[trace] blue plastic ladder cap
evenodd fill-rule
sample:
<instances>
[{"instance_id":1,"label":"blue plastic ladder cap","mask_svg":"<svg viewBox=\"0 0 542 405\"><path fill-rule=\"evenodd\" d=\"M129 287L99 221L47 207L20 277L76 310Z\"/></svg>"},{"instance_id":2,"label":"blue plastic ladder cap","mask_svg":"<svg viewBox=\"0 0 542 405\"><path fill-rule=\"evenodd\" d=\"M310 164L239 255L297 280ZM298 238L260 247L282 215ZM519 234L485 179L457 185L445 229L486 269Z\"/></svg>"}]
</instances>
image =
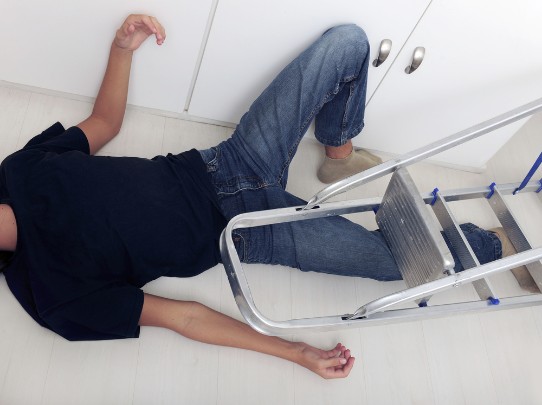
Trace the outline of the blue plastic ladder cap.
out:
<instances>
[{"instance_id":1,"label":"blue plastic ladder cap","mask_svg":"<svg viewBox=\"0 0 542 405\"><path fill-rule=\"evenodd\" d=\"M435 203L437 199L437 194L439 191L439 189L438 188L434 188L434 189L431 194L433 195L433 198L431 202L430 203L430 204L432 207Z\"/></svg>"},{"instance_id":2,"label":"blue plastic ladder cap","mask_svg":"<svg viewBox=\"0 0 542 405\"><path fill-rule=\"evenodd\" d=\"M488 300L489 304L492 305L498 305L500 304L500 300L497 298L489 297Z\"/></svg>"},{"instance_id":3,"label":"blue plastic ladder cap","mask_svg":"<svg viewBox=\"0 0 542 405\"><path fill-rule=\"evenodd\" d=\"M420 308L421 307L427 307L428 303L427 305L427 301L423 301L418 304Z\"/></svg>"},{"instance_id":4,"label":"blue plastic ladder cap","mask_svg":"<svg viewBox=\"0 0 542 405\"><path fill-rule=\"evenodd\" d=\"M492 182L489 187L490 191L487 195L486 198L489 199L493 196L495 190L494 189L495 185L496 187L496 183L494 182Z\"/></svg>"}]
</instances>

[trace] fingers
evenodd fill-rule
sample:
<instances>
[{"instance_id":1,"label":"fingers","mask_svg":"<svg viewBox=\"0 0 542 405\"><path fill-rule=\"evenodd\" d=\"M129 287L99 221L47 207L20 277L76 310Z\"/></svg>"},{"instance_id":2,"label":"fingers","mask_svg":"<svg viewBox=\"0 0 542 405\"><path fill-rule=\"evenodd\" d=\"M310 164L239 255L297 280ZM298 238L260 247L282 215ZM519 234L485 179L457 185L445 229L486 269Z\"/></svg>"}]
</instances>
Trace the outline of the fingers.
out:
<instances>
[{"instance_id":1,"label":"fingers","mask_svg":"<svg viewBox=\"0 0 542 405\"><path fill-rule=\"evenodd\" d=\"M341 354L341 357L347 360L348 362L348 360L351 356L351 354L350 350L346 349L347 350L343 350ZM343 366L338 366L340 367L336 367L339 368Z\"/></svg>"},{"instance_id":2,"label":"fingers","mask_svg":"<svg viewBox=\"0 0 542 405\"><path fill-rule=\"evenodd\" d=\"M355 358L353 357L349 357L349 358L343 366L330 371L328 375L328 378L344 378L348 376L353 367L355 362Z\"/></svg>"},{"instance_id":3,"label":"fingers","mask_svg":"<svg viewBox=\"0 0 542 405\"><path fill-rule=\"evenodd\" d=\"M325 370L322 376L325 378L344 378L348 376L354 365L355 358L351 356L351 351L340 343L333 349L325 352L328 357L327 359L322 361L321 365Z\"/></svg>"},{"instance_id":4,"label":"fingers","mask_svg":"<svg viewBox=\"0 0 542 405\"><path fill-rule=\"evenodd\" d=\"M347 360L341 357L335 357L337 358L326 359L328 360L323 360L321 364L323 369L324 368L326 369L331 368L341 367L344 366L347 362Z\"/></svg>"},{"instance_id":5,"label":"fingers","mask_svg":"<svg viewBox=\"0 0 542 405\"><path fill-rule=\"evenodd\" d=\"M150 17L151 20L156 30L155 33L157 44L160 45L164 42L166 38L166 34L165 30L155 17Z\"/></svg>"},{"instance_id":6,"label":"fingers","mask_svg":"<svg viewBox=\"0 0 542 405\"><path fill-rule=\"evenodd\" d=\"M354 357L349 356L348 359L341 357L327 360L327 366L322 376L327 379L334 378L343 378L348 376L354 365L355 361Z\"/></svg>"},{"instance_id":7,"label":"fingers","mask_svg":"<svg viewBox=\"0 0 542 405\"><path fill-rule=\"evenodd\" d=\"M136 29L134 25L132 24L124 24L123 27L123 32L125 35L126 36L130 36L135 30Z\"/></svg>"},{"instance_id":8,"label":"fingers","mask_svg":"<svg viewBox=\"0 0 542 405\"><path fill-rule=\"evenodd\" d=\"M122 25L117 32L114 42L119 48L132 51L138 49L139 47L149 36L154 35L156 39L156 44L161 45L164 43L166 36L165 30L155 17L144 15L138 15L134 14L127 17Z\"/></svg>"},{"instance_id":9,"label":"fingers","mask_svg":"<svg viewBox=\"0 0 542 405\"><path fill-rule=\"evenodd\" d=\"M155 17L144 15L130 15L126 21L129 22L145 32L148 35L155 35L157 44L160 45L165 41L166 35L165 30L163 27Z\"/></svg>"},{"instance_id":10,"label":"fingers","mask_svg":"<svg viewBox=\"0 0 542 405\"><path fill-rule=\"evenodd\" d=\"M341 343L339 343L332 349L324 352L328 358L336 357L340 355L341 353L345 348Z\"/></svg>"}]
</instances>

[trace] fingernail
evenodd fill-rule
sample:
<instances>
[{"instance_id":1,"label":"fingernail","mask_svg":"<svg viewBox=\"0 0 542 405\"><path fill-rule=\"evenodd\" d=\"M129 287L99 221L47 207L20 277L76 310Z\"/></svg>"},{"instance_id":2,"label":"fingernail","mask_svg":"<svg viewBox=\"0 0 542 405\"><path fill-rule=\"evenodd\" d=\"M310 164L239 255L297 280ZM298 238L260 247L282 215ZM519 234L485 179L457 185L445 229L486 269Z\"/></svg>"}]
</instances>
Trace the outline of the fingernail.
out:
<instances>
[{"instance_id":1,"label":"fingernail","mask_svg":"<svg viewBox=\"0 0 542 405\"><path fill-rule=\"evenodd\" d=\"M340 364L346 364L347 360L343 358L341 359L340 360Z\"/></svg>"}]
</instances>

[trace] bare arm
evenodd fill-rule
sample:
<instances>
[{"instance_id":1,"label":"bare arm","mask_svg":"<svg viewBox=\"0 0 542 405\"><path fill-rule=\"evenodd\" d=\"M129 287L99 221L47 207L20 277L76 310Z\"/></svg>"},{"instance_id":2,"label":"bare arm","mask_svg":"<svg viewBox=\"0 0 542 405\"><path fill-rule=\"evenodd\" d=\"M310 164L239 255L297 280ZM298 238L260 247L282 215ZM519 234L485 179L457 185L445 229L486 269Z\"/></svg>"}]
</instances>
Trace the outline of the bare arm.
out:
<instances>
[{"instance_id":1,"label":"bare arm","mask_svg":"<svg viewBox=\"0 0 542 405\"><path fill-rule=\"evenodd\" d=\"M128 88L133 51L137 49L150 35L155 35L157 44L161 45L165 39L165 32L163 28L155 18L142 15L130 15L118 30L111 46L107 68L91 115L85 120L77 125L86 134L90 147L90 153L93 154L118 134L122 124L126 107Z\"/></svg>"},{"instance_id":2,"label":"bare arm","mask_svg":"<svg viewBox=\"0 0 542 405\"><path fill-rule=\"evenodd\" d=\"M291 342L275 337L260 334L245 324L209 308L199 303L173 300L146 294L139 325L162 327L172 330L188 338L206 343L250 350L282 358L296 363L314 372L324 378L338 378L347 377L354 364L354 357L350 357L350 351L339 343L334 349L326 351L318 349L301 342Z\"/></svg>"}]
</instances>

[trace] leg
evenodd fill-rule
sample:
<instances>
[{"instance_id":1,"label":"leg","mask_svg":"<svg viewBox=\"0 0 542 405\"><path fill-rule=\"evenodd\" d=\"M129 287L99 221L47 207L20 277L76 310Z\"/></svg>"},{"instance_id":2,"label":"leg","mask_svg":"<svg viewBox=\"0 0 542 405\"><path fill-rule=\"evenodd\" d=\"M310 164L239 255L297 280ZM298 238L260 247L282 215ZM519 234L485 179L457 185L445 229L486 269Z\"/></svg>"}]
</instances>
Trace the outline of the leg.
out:
<instances>
[{"instance_id":1,"label":"leg","mask_svg":"<svg viewBox=\"0 0 542 405\"><path fill-rule=\"evenodd\" d=\"M365 277L385 281L401 279L397 266L385 241L379 232L370 232L361 226L341 217L332 217L279 224L236 230L233 238L241 260L248 263L279 264L303 270L350 276ZM269 187L264 189L247 191L223 200L226 209L247 212L263 209L270 209L288 206L303 205L307 203L278 187Z\"/></svg>"},{"instance_id":2,"label":"leg","mask_svg":"<svg viewBox=\"0 0 542 405\"><path fill-rule=\"evenodd\" d=\"M495 233L481 228L471 223L460 224L460 227L468 242L481 265L499 259L502 257L502 245L500 240ZM443 234L444 238L450 249L454 257L456 272L464 270L459 260L449 243L447 237Z\"/></svg>"},{"instance_id":3,"label":"leg","mask_svg":"<svg viewBox=\"0 0 542 405\"><path fill-rule=\"evenodd\" d=\"M365 33L353 24L330 29L286 67L252 105L249 110L242 118L232 137L212 150L201 151L206 163L216 159L216 165L210 170L223 172L214 179L220 189L222 184L238 185L240 189L253 188L275 185L286 186L289 165L296 151L298 144L312 120L316 117L316 137L325 144L335 146L343 145L351 138L358 134L363 126L363 121L369 48ZM235 187L227 186L226 194L235 192Z\"/></svg>"},{"instance_id":4,"label":"leg","mask_svg":"<svg viewBox=\"0 0 542 405\"><path fill-rule=\"evenodd\" d=\"M370 232L361 226L341 217L331 217L321 219L301 221L269 226L240 230L236 242L241 259L246 262L253 262L285 265L303 270L349 276L370 278L381 281L400 280L402 277L383 235L378 231ZM481 264L500 259L502 255L501 241L493 232L482 229L470 223L460 225L469 244ZM291 205L303 205L304 201L281 190L271 193L265 190L265 198L271 210L277 204L283 207L285 199ZM455 262L455 272L461 272L463 268L457 256L449 244L447 237L443 234L444 239L450 248ZM254 198L262 198L255 195Z\"/></svg>"},{"instance_id":5,"label":"leg","mask_svg":"<svg viewBox=\"0 0 542 405\"><path fill-rule=\"evenodd\" d=\"M357 26L349 25L334 28L328 31L282 71L245 114L232 137L214 148L200 152L210 173L218 195L222 212L228 220L240 213L303 204L300 200L285 192L289 164L301 139L313 118L316 117L316 137L328 146L342 146L362 129L369 49L365 34ZM386 279L400 278L385 242L361 227L341 218L330 218L317 223L301 223L271 226L240 230L234 237L241 260L268 263L278 263L303 269ZM348 254L338 265L336 257L341 251L345 252L358 251L357 260ZM378 256L382 257L389 269L383 272L379 269ZM322 251L327 251L329 256L320 261ZM353 235L345 235L344 224ZM324 239L329 250L321 249ZM347 243L339 243L344 238Z\"/></svg>"}]
</instances>

